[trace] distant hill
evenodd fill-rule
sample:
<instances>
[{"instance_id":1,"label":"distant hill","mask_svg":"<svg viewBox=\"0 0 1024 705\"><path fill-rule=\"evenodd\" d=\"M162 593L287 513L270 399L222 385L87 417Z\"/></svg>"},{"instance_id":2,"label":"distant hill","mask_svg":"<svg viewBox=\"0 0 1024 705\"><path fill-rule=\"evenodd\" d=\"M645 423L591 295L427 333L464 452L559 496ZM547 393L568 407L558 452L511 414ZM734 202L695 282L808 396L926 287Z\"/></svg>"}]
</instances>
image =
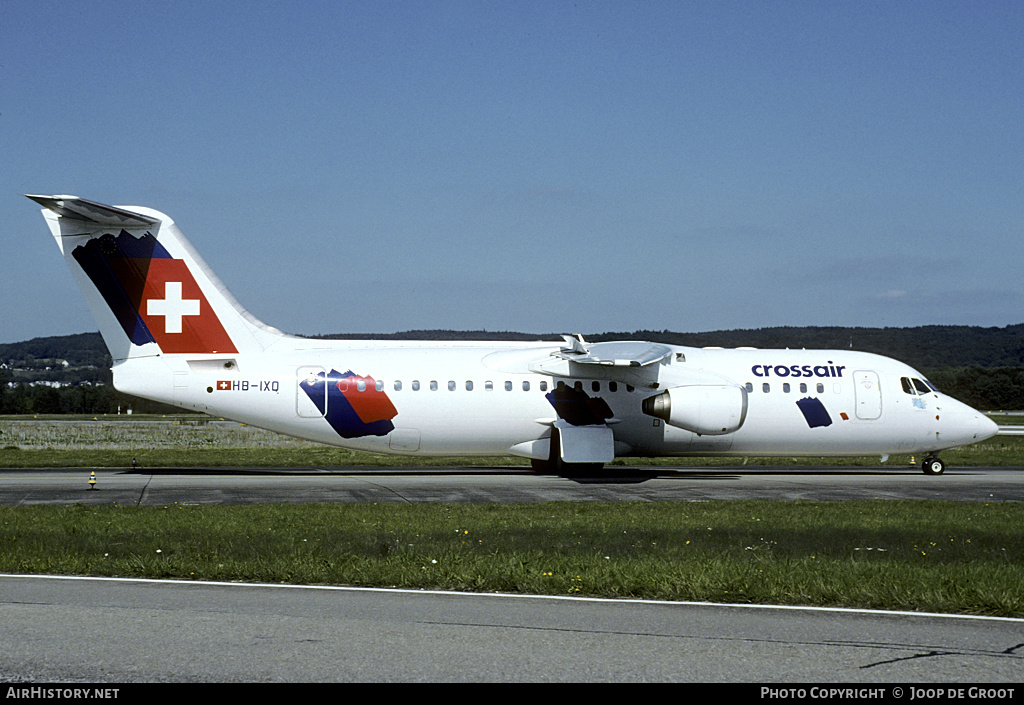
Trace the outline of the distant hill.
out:
<instances>
[{"instance_id":1,"label":"distant hill","mask_svg":"<svg viewBox=\"0 0 1024 705\"><path fill-rule=\"evenodd\" d=\"M727 347L851 349L877 353L898 359L919 369L932 369L970 367L1024 367L1024 323L1002 327L946 326L928 326L908 328L816 327L781 327L714 331L695 333L644 330L629 332L583 333L585 339L592 342L611 340L645 340L698 347ZM98 332L37 338L18 343L0 344L0 362L8 364L49 359L67 360L70 367L96 366L110 367L109 355ZM309 336L322 339L431 340L560 340L560 333L539 334L503 331L414 330L390 334L333 334Z\"/></svg>"},{"instance_id":2,"label":"distant hill","mask_svg":"<svg viewBox=\"0 0 1024 705\"><path fill-rule=\"evenodd\" d=\"M819 327L781 327L688 333L644 330L629 332L584 333L584 338L591 342L614 340L644 340L697 347L723 347L852 349L880 354L895 358L919 369L970 367L1024 367L1024 323L1000 328L964 326L930 326L907 328ZM418 330L389 334L342 334L315 336L323 339L500 340L560 340L559 333L533 334L509 332L433 330Z\"/></svg>"},{"instance_id":3,"label":"distant hill","mask_svg":"<svg viewBox=\"0 0 1024 705\"><path fill-rule=\"evenodd\" d=\"M109 366L109 355L99 332L63 336L43 337L16 343L0 344L0 364L5 363L30 361L46 359L63 359L75 366L93 365L98 366Z\"/></svg>"}]
</instances>

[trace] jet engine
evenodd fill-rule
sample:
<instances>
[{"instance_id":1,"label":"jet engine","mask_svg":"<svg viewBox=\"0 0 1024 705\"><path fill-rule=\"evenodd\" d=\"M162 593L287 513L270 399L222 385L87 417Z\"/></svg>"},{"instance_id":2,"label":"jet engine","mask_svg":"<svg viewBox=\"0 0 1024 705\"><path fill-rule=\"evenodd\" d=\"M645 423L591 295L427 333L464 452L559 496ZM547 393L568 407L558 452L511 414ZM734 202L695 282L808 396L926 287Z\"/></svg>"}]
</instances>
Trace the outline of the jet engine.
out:
<instances>
[{"instance_id":1,"label":"jet engine","mask_svg":"<svg viewBox=\"0 0 1024 705\"><path fill-rule=\"evenodd\" d=\"M642 405L643 413L663 420L670 425L690 431L699 435L724 435L737 431L744 422L747 411L747 390L743 387L732 385L692 385L673 387L643 400Z\"/></svg>"}]
</instances>

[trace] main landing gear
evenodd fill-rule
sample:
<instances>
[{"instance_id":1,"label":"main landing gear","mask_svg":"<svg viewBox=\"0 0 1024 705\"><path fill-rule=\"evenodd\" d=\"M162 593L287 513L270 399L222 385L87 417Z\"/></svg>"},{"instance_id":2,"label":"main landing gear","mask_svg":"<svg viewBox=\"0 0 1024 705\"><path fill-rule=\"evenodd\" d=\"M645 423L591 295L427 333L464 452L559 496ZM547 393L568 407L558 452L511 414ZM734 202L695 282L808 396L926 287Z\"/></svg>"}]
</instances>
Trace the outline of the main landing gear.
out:
<instances>
[{"instance_id":1,"label":"main landing gear","mask_svg":"<svg viewBox=\"0 0 1024 705\"><path fill-rule=\"evenodd\" d=\"M943 461L936 456L933 455L925 457L922 466L923 472L927 475L939 475L943 473L945 469L945 465Z\"/></svg>"}]
</instances>

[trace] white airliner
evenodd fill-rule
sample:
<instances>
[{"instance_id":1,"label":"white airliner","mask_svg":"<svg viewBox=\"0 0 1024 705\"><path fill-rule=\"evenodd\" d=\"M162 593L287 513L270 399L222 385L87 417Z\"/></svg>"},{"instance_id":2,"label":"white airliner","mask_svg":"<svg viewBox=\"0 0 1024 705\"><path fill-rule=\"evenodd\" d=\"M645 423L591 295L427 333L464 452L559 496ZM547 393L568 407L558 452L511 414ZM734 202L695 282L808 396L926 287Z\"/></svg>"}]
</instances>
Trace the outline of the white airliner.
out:
<instances>
[{"instance_id":1,"label":"white airliner","mask_svg":"<svg viewBox=\"0 0 1024 705\"><path fill-rule=\"evenodd\" d=\"M807 456L922 455L924 472L937 475L945 470L937 451L983 440L997 433L997 426L981 413L937 391L921 374L903 363L877 355L847 350L704 349L635 341L588 343L578 336L559 342L428 342L316 340L287 335L257 320L236 301L167 216L150 208L107 206L71 196L34 196L86 299L113 358L113 381L118 391L328 444L367 451L416 456L477 456L510 454L531 459L536 468L566 472L594 468L623 456Z\"/></svg>"}]
</instances>

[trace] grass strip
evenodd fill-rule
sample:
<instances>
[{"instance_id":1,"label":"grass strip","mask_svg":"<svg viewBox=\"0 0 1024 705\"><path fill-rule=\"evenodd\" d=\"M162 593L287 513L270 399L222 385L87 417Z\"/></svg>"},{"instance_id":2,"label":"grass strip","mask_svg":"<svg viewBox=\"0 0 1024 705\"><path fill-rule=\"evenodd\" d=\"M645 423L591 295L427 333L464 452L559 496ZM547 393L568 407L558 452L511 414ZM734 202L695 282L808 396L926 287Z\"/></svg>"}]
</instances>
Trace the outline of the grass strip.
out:
<instances>
[{"instance_id":1,"label":"grass strip","mask_svg":"<svg viewBox=\"0 0 1024 705\"><path fill-rule=\"evenodd\" d=\"M349 450L295 439L253 427L203 416L158 417L122 416L93 418L70 417L62 418L0 417L0 468L53 467L133 467L133 461L141 467L330 467L369 466L390 467L468 465L529 465L525 459L510 456L481 458L394 456ZM613 464L619 466L727 466L740 464L767 465L815 465L905 467L921 464L923 456L895 455L883 463L878 455L849 458L735 457L650 458L619 458ZM1004 435L961 448L944 451L942 456L949 466L1024 466L1024 436Z\"/></svg>"},{"instance_id":2,"label":"grass strip","mask_svg":"<svg viewBox=\"0 0 1024 705\"><path fill-rule=\"evenodd\" d=\"M0 508L0 572L322 584L722 602L832 606L1024 617L1024 504L921 501L792 502L752 500L690 503L550 503L519 505L416 505L332 504L133 507L40 506Z\"/></svg>"}]
</instances>

